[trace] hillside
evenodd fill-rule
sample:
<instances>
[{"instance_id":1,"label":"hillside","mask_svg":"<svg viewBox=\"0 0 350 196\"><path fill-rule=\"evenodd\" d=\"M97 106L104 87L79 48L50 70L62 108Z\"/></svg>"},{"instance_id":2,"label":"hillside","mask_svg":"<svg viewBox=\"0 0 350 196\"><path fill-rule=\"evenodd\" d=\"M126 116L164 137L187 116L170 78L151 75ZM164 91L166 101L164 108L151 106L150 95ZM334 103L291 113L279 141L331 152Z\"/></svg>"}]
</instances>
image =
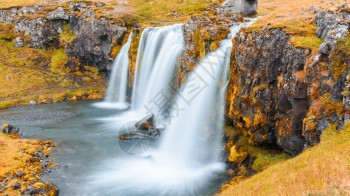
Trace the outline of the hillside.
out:
<instances>
[{"instance_id":1,"label":"hillside","mask_svg":"<svg viewBox=\"0 0 350 196\"><path fill-rule=\"evenodd\" d=\"M217 195L350 195L349 179L350 173L350 150L348 147L350 144L350 124L348 124L345 129L340 132L335 131L335 126L330 127L322 134L321 143L307 150L298 156L283 162L278 163L242 182L232 182L232 185L228 184L224 186L222 192Z\"/></svg>"}]
</instances>

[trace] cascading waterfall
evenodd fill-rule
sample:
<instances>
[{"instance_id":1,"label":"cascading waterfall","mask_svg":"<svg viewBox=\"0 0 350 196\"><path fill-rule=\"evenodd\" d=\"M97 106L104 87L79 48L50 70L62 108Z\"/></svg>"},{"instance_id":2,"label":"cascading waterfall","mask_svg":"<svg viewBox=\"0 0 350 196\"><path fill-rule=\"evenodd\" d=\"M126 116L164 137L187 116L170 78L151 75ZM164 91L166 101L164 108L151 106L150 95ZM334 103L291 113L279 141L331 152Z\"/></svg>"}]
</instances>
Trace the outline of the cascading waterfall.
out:
<instances>
[{"instance_id":1,"label":"cascading waterfall","mask_svg":"<svg viewBox=\"0 0 350 196\"><path fill-rule=\"evenodd\" d=\"M119 53L114 61L111 76L109 81L105 98L104 102L96 104L97 106L104 107L113 108L124 109L128 107L128 104L126 100L126 93L127 93L129 62L128 60L129 58L128 54L130 47L132 39L132 32L129 36L127 43L122 47Z\"/></svg>"},{"instance_id":2,"label":"cascading waterfall","mask_svg":"<svg viewBox=\"0 0 350 196\"><path fill-rule=\"evenodd\" d=\"M132 108L139 112L145 112L147 107L152 100L154 100L157 95L162 94L166 94L170 98L169 92L170 90L169 83L175 76L176 69L179 58L184 48L184 42L182 30L182 25L176 25L152 28L148 28L143 31L139 45L136 66L136 72L132 97ZM149 106L148 110L152 110L152 113L156 114L160 112L157 108L150 108Z\"/></svg>"},{"instance_id":3,"label":"cascading waterfall","mask_svg":"<svg viewBox=\"0 0 350 196\"><path fill-rule=\"evenodd\" d=\"M252 22L234 25L227 39L223 40L219 49L206 56L189 75L185 83L176 93L175 100L170 112L171 119L162 136L159 146L149 150L143 157L128 156L107 161L102 167L106 170L91 177L92 181L90 188L97 194L110 195L117 194L142 195L146 193L150 195L204 195L200 190L210 184L216 174L224 171L225 165L219 158L222 146L221 139L224 121L224 111L226 87L228 83L229 73L229 68L232 45L231 39L235 36L241 27L250 25ZM139 65L144 66L143 61L155 62L157 51L161 54L156 48L160 42L153 37L163 38L157 30L153 32L149 30L142 34L150 39L143 38L140 44L140 52L144 53L139 58ZM139 96L148 94L147 90L150 84L144 85L149 77L143 78L139 77L135 85L143 86L143 92ZM148 71L148 76L152 75L152 68L138 67L140 72L144 68ZM148 49L152 49L154 54L144 57ZM137 106L144 104L141 100L137 100L133 103ZM172 26L178 29L182 26ZM151 44L145 43L152 40ZM183 41L174 40L178 43ZM99 190L104 190L102 194Z\"/></svg>"}]
</instances>

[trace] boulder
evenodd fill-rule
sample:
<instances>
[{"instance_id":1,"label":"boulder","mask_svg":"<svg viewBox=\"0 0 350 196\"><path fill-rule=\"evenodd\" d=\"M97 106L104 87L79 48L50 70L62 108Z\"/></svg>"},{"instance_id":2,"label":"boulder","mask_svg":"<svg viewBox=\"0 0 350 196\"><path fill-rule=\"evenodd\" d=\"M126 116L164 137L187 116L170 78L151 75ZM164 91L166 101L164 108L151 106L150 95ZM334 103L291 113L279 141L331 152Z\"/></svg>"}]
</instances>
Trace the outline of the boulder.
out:
<instances>
[{"instance_id":1,"label":"boulder","mask_svg":"<svg viewBox=\"0 0 350 196\"><path fill-rule=\"evenodd\" d=\"M24 45L24 41L19 37L17 37L14 42L14 46L17 48L23 47Z\"/></svg>"},{"instance_id":2,"label":"boulder","mask_svg":"<svg viewBox=\"0 0 350 196\"><path fill-rule=\"evenodd\" d=\"M241 13L245 15L253 15L257 14L257 0L227 0L222 4L222 8L221 13Z\"/></svg>"},{"instance_id":3,"label":"boulder","mask_svg":"<svg viewBox=\"0 0 350 196\"><path fill-rule=\"evenodd\" d=\"M68 12L63 9L62 7L58 7L57 9L51 12L50 12L46 15L46 19L51 20L64 20L68 21L69 20L69 16Z\"/></svg>"},{"instance_id":4,"label":"boulder","mask_svg":"<svg viewBox=\"0 0 350 196\"><path fill-rule=\"evenodd\" d=\"M3 124L2 127L2 132L6 134L18 136L18 137L22 136L23 133L21 129L15 126L8 124Z\"/></svg>"},{"instance_id":5,"label":"boulder","mask_svg":"<svg viewBox=\"0 0 350 196\"><path fill-rule=\"evenodd\" d=\"M142 129L150 129L148 128L153 127L155 126L154 123L154 115L152 114L150 114L146 116L140 120L135 123L135 127Z\"/></svg>"}]
</instances>

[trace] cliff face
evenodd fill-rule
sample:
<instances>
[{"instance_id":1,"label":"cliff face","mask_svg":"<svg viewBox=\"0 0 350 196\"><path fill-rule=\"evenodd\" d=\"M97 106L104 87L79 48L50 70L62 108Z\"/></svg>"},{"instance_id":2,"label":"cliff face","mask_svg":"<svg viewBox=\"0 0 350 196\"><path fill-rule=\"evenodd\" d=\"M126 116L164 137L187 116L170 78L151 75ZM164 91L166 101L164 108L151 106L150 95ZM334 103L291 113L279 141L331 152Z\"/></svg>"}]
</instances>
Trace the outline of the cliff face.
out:
<instances>
[{"instance_id":1,"label":"cliff face","mask_svg":"<svg viewBox=\"0 0 350 196\"><path fill-rule=\"evenodd\" d=\"M251 144L276 145L293 155L300 153L305 147L314 145L319 142L320 135L327 125L338 122L338 126L349 119L345 108L348 104L347 79L349 65L349 38L345 38L348 34L350 23L350 15L349 10L340 7L336 13L325 12L321 10L317 12L315 23L318 27L317 36L324 39L324 43L320 46L319 52L306 48L297 48L290 44L291 35L286 34L283 30L266 27L258 31L242 30L233 41L234 49L232 54L231 79L227 96L228 108L227 117L233 125L243 129Z\"/></svg>"},{"instance_id":2,"label":"cliff face","mask_svg":"<svg viewBox=\"0 0 350 196\"><path fill-rule=\"evenodd\" d=\"M98 17L94 10L104 6L104 4L98 3L94 4L90 2L71 2L65 7L51 8L47 8L39 6L25 7L17 7L0 10L0 22L10 25L14 25L14 32L17 36L14 40L14 45L17 47L27 46L47 50L64 47L67 54L70 58L67 66L74 64L75 57L84 65L95 65L101 71L107 71L110 67L113 60L111 55L114 47L119 47L122 45L127 29L126 25L121 21L116 21L110 20L104 17ZM64 33L66 39L62 39L61 34Z\"/></svg>"},{"instance_id":3,"label":"cliff face","mask_svg":"<svg viewBox=\"0 0 350 196\"><path fill-rule=\"evenodd\" d=\"M211 17L192 17L183 27L183 32L185 44L185 49L180 58L179 74L178 75L181 84L184 82L189 72L194 69L197 64L209 53L219 48L221 41L226 38L230 31L230 27L232 27L234 23L243 21L243 17L233 14L222 14L218 13L214 10L211 10L215 15Z\"/></svg>"}]
</instances>

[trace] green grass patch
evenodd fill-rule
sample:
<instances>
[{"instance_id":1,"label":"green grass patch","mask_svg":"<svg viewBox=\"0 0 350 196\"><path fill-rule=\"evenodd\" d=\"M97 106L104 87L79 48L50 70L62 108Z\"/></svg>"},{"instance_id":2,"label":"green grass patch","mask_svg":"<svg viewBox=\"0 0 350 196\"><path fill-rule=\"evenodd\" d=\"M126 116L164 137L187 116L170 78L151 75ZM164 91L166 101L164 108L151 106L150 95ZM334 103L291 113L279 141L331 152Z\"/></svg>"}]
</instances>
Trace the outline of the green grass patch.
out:
<instances>
[{"instance_id":1,"label":"green grass patch","mask_svg":"<svg viewBox=\"0 0 350 196\"><path fill-rule=\"evenodd\" d=\"M313 50L318 50L319 46L323 43L323 39L319 38L315 35L303 36L301 36L297 35L299 36L294 36L291 38L291 42L295 47L308 48L312 49Z\"/></svg>"}]
</instances>

